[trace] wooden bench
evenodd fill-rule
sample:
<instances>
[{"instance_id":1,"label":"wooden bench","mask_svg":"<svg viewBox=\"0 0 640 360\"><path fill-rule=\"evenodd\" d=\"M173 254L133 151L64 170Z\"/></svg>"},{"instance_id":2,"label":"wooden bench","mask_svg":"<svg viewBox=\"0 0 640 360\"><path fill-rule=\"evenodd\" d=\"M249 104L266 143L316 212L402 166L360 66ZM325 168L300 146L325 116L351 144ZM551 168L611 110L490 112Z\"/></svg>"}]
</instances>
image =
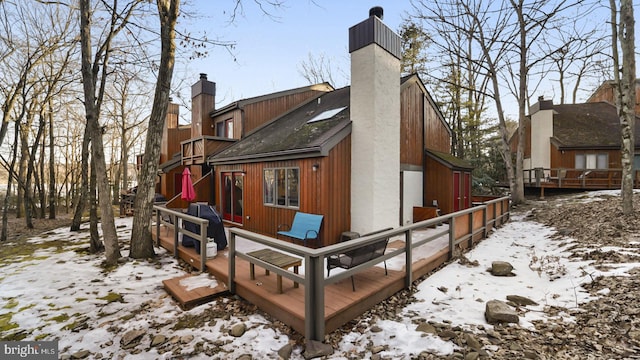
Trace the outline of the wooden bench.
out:
<instances>
[{"instance_id":1,"label":"wooden bench","mask_svg":"<svg viewBox=\"0 0 640 360\"><path fill-rule=\"evenodd\" d=\"M301 259L291 256L269 249L263 249L246 253L248 255L265 262L284 269L287 269L293 266L294 268L294 273L297 274L302 263ZM283 294L282 285L282 276L278 274L277 277L277 289L279 294ZM251 280L255 280L255 264L250 261L250 276ZM294 281L294 289L299 287L298 283ZM269 276L270 271L265 268L265 274Z\"/></svg>"},{"instance_id":2,"label":"wooden bench","mask_svg":"<svg viewBox=\"0 0 640 360\"><path fill-rule=\"evenodd\" d=\"M350 269L384 255L389 240L388 236L375 242L346 252L341 254L332 255L327 258L327 276L329 276L331 269L336 268ZM363 235L363 237L377 234L386 231L393 229L391 228L387 228ZM352 286L353 291L355 292L354 276L351 276ZM385 275L388 275L386 261L384 261Z\"/></svg>"},{"instance_id":3,"label":"wooden bench","mask_svg":"<svg viewBox=\"0 0 640 360\"><path fill-rule=\"evenodd\" d=\"M293 222L290 226L287 224L282 224L278 226L278 230L285 227L290 229L286 231L277 231L277 234L301 240L305 242L310 239L318 239L318 236L323 219L322 215L311 214L302 212L296 212Z\"/></svg>"}]
</instances>

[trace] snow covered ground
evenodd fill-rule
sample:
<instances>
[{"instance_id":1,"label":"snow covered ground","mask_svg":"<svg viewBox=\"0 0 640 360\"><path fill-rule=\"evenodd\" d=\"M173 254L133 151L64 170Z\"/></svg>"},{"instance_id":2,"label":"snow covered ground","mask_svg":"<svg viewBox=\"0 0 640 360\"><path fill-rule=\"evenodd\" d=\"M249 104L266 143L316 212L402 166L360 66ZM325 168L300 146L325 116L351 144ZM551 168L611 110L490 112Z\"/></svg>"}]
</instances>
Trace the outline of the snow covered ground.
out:
<instances>
[{"instance_id":1,"label":"snow covered ground","mask_svg":"<svg viewBox=\"0 0 640 360\"><path fill-rule=\"evenodd\" d=\"M64 246L42 247L34 254L17 254L9 261L0 261L0 339L22 331L26 340L58 340L60 354L70 354L83 350L109 358L143 359L156 358L173 358L177 354L167 353L161 354L150 343L154 334L200 339L224 348L224 358L234 358L250 353L254 359L274 357L277 351L291 340L270 325L270 320L259 314L237 316L233 313L197 328L173 329L175 319L188 314L196 317L212 306L223 306L227 300L224 296L212 302L187 311L181 310L163 289L161 280L184 274L177 262L162 249L156 249L160 256L157 261L130 261L107 273L99 265L103 259L79 250L87 247L89 232L71 233L65 227L29 241L38 244L71 241ZM455 261L419 284L415 302L398 311L401 321L362 319L374 323L381 331L353 332L344 336L330 359L347 358L347 354L366 352L373 346L385 346L380 356L398 359L408 359L423 351L443 355L451 354L457 347L454 343L416 330L416 319L449 323L473 331L476 326L491 327L484 319L485 303L491 299L506 300L506 295L521 295L537 302L520 320L520 327L532 327L531 322L548 316L542 310L546 304L573 309L591 298L580 286L598 275L618 275L639 264L611 267L609 274L598 271L587 262L569 260L570 239L562 242L550 239L555 230L530 221L520 214L464 255L471 262L477 261L478 267ZM124 333L135 329L147 332L136 351L121 349L120 341ZM486 271L497 260L513 264L515 276L497 278ZM131 218L116 220L120 238L126 239L130 236ZM239 323L246 324L248 330L240 337L230 336L228 329ZM193 280L193 286L215 285L215 280L201 274ZM197 341L181 344L183 354L193 354ZM291 359L301 359L303 348L295 347ZM213 358L203 353L189 358ZM556 314L570 322L569 314Z\"/></svg>"}]
</instances>

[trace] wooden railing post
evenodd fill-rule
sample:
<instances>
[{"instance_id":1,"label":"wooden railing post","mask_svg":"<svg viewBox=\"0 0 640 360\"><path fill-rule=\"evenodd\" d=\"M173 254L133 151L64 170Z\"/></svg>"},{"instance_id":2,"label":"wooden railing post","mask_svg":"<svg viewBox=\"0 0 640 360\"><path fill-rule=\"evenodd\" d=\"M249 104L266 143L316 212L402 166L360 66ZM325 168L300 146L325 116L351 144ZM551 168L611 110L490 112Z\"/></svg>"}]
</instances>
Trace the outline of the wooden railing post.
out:
<instances>
[{"instance_id":1,"label":"wooden railing post","mask_svg":"<svg viewBox=\"0 0 640 360\"><path fill-rule=\"evenodd\" d=\"M323 266L324 262L324 258L321 260L319 256L305 255L305 337L310 340L323 341L325 329L324 304L324 271Z\"/></svg>"},{"instance_id":2,"label":"wooden railing post","mask_svg":"<svg viewBox=\"0 0 640 360\"><path fill-rule=\"evenodd\" d=\"M236 290L235 277L236 251L236 234L230 230L229 242L228 247L229 245L228 256L228 274L229 272L228 282L227 286L231 294L235 294Z\"/></svg>"},{"instance_id":3,"label":"wooden railing post","mask_svg":"<svg viewBox=\"0 0 640 360\"><path fill-rule=\"evenodd\" d=\"M179 237L181 226L181 219L174 215L171 216L174 218L174 240L173 253L175 258L178 258L178 253L177 249L179 245Z\"/></svg>"},{"instance_id":4,"label":"wooden railing post","mask_svg":"<svg viewBox=\"0 0 640 360\"><path fill-rule=\"evenodd\" d=\"M451 216L450 220L449 229L449 243L448 260L451 260L453 257L454 248L455 240L455 216Z\"/></svg>"},{"instance_id":5,"label":"wooden railing post","mask_svg":"<svg viewBox=\"0 0 640 360\"><path fill-rule=\"evenodd\" d=\"M405 279L405 288L409 289L413 281L412 270L412 248L413 250L412 241L412 230L408 229L405 233L405 266L406 270Z\"/></svg>"}]
</instances>

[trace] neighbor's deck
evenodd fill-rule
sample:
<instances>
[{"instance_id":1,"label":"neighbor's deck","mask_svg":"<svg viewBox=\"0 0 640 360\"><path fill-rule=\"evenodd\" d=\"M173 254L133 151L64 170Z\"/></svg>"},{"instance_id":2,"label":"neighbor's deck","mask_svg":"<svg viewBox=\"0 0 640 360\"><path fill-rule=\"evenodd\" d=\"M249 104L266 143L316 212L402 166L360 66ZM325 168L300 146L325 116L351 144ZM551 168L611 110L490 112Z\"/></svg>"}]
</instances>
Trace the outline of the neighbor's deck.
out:
<instances>
[{"instance_id":1,"label":"neighbor's deck","mask_svg":"<svg viewBox=\"0 0 640 360\"><path fill-rule=\"evenodd\" d=\"M405 271L389 269L387 277L382 267L375 266L355 275L356 292L352 291L350 278L325 286L325 332L330 332L349 322L405 287ZM256 269L256 279L251 281L249 263L239 257L236 261L236 293L259 308L302 334L305 330L305 305L304 301L305 291L303 283L299 288L294 288L291 280L283 279L283 293L278 295L275 274L267 276L262 269ZM413 266L413 278L416 279L428 273L448 260L448 242L434 242L429 255L415 262ZM229 273L228 255L226 251L219 251L216 257L206 261L206 271L215 276L219 282L228 283ZM179 247L178 256L196 268L200 268L200 257L193 248ZM160 234L160 245L173 252L173 232L162 230ZM405 246L401 240L389 243L388 250Z\"/></svg>"}]
</instances>

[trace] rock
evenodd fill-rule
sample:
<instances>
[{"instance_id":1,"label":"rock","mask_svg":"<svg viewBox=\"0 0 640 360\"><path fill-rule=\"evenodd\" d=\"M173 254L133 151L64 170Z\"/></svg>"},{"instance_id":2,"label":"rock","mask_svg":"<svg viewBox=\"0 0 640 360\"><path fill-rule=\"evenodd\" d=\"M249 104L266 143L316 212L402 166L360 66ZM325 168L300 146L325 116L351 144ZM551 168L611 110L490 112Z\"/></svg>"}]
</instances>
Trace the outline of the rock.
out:
<instances>
[{"instance_id":1,"label":"rock","mask_svg":"<svg viewBox=\"0 0 640 360\"><path fill-rule=\"evenodd\" d=\"M455 338L457 335L454 331L450 330L444 330L440 332L439 331L438 336L444 340L447 340Z\"/></svg>"},{"instance_id":2,"label":"rock","mask_svg":"<svg viewBox=\"0 0 640 360\"><path fill-rule=\"evenodd\" d=\"M252 355L248 354L244 354L240 355L237 359L236 357L236 360L252 360Z\"/></svg>"},{"instance_id":3,"label":"rock","mask_svg":"<svg viewBox=\"0 0 640 360\"><path fill-rule=\"evenodd\" d=\"M155 335L152 339L150 347L155 347L163 344L167 342L167 340L166 336L162 335Z\"/></svg>"},{"instance_id":4,"label":"rock","mask_svg":"<svg viewBox=\"0 0 640 360\"><path fill-rule=\"evenodd\" d=\"M303 354L304 358L308 360L309 359L317 358L319 357L332 355L334 351L332 345L312 340L308 340L306 344L305 350Z\"/></svg>"},{"instance_id":5,"label":"rock","mask_svg":"<svg viewBox=\"0 0 640 360\"><path fill-rule=\"evenodd\" d=\"M540 304L528 298L522 296L516 295L507 295L506 299L518 305L523 306L531 305L535 306Z\"/></svg>"},{"instance_id":6,"label":"rock","mask_svg":"<svg viewBox=\"0 0 640 360\"><path fill-rule=\"evenodd\" d=\"M376 325L375 325L371 327L370 331L373 333L378 333L383 331L383 329Z\"/></svg>"},{"instance_id":7,"label":"rock","mask_svg":"<svg viewBox=\"0 0 640 360\"><path fill-rule=\"evenodd\" d=\"M533 360L538 359L538 356L536 352L534 351L528 350L524 350L524 357L527 359L531 359Z\"/></svg>"},{"instance_id":8,"label":"rock","mask_svg":"<svg viewBox=\"0 0 640 360\"><path fill-rule=\"evenodd\" d=\"M246 330L246 326L244 323L240 323L233 326L230 332L231 335L235 337L239 337L243 336Z\"/></svg>"},{"instance_id":9,"label":"rock","mask_svg":"<svg viewBox=\"0 0 640 360\"><path fill-rule=\"evenodd\" d=\"M431 334L436 334L436 328L432 325L428 323L424 322L422 323L421 323L417 326L416 331L418 331Z\"/></svg>"},{"instance_id":10,"label":"rock","mask_svg":"<svg viewBox=\"0 0 640 360\"><path fill-rule=\"evenodd\" d=\"M183 344L187 344L191 342L194 338L194 335L190 334L183 336L180 338L180 342Z\"/></svg>"},{"instance_id":11,"label":"rock","mask_svg":"<svg viewBox=\"0 0 640 360\"><path fill-rule=\"evenodd\" d=\"M481 349L482 348L482 344L475 338L475 336L469 333L465 333L465 338L467 345L467 346L476 351Z\"/></svg>"},{"instance_id":12,"label":"rock","mask_svg":"<svg viewBox=\"0 0 640 360\"><path fill-rule=\"evenodd\" d=\"M71 357L74 359L84 359L88 357L91 354L90 351L86 350L82 350L72 354Z\"/></svg>"},{"instance_id":13,"label":"rock","mask_svg":"<svg viewBox=\"0 0 640 360\"><path fill-rule=\"evenodd\" d=\"M278 352L279 357L284 360L288 360L291 356L293 348L291 344L286 344L286 345L279 349Z\"/></svg>"},{"instance_id":14,"label":"rock","mask_svg":"<svg viewBox=\"0 0 640 360\"><path fill-rule=\"evenodd\" d=\"M517 313L504 302L499 300L491 300L486 303L485 314L485 318L489 324L502 323L519 323L519 318Z\"/></svg>"},{"instance_id":15,"label":"rock","mask_svg":"<svg viewBox=\"0 0 640 360\"><path fill-rule=\"evenodd\" d=\"M122 337L122 338L120 342L123 347L129 346L130 345L135 342L138 342L142 336L146 334L146 330L133 330L126 332Z\"/></svg>"},{"instance_id":16,"label":"rock","mask_svg":"<svg viewBox=\"0 0 640 360\"><path fill-rule=\"evenodd\" d=\"M385 350L385 346L375 346L371 348L372 355L373 354L377 354Z\"/></svg>"},{"instance_id":17,"label":"rock","mask_svg":"<svg viewBox=\"0 0 640 360\"><path fill-rule=\"evenodd\" d=\"M477 360L479 357L480 356L478 352L470 352L465 355L464 360Z\"/></svg>"},{"instance_id":18,"label":"rock","mask_svg":"<svg viewBox=\"0 0 640 360\"><path fill-rule=\"evenodd\" d=\"M497 276L513 276L514 274L512 273L513 269L513 267L510 263L502 261L494 261L493 263L492 261L492 266L490 271L492 275Z\"/></svg>"}]
</instances>

